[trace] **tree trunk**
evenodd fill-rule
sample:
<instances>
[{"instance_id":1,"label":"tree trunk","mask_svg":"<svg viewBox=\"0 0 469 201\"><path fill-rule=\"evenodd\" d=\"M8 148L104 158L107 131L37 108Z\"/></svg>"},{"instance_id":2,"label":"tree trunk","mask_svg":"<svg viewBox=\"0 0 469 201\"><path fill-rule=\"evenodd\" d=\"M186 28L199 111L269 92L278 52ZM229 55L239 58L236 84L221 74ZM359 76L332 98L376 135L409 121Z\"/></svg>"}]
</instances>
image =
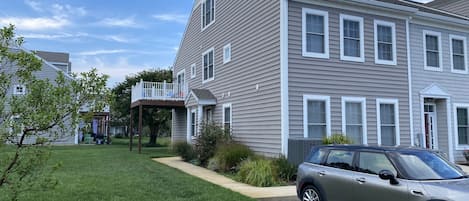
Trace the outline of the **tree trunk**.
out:
<instances>
[{"instance_id":1,"label":"tree trunk","mask_svg":"<svg viewBox=\"0 0 469 201\"><path fill-rule=\"evenodd\" d=\"M156 145L157 141L158 129L159 131L158 126L150 126L150 134L149 145Z\"/></svg>"}]
</instances>

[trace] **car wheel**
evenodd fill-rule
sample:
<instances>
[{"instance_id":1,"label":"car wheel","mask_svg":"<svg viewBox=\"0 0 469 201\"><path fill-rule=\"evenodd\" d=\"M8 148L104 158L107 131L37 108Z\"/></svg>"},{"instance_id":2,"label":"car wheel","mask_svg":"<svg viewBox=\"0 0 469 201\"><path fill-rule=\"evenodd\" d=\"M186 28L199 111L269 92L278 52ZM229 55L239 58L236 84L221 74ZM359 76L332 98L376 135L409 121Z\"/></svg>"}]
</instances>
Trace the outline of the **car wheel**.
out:
<instances>
[{"instance_id":1,"label":"car wheel","mask_svg":"<svg viewBox=\"0 0 469 201\"><path fill-rule=\"evenodd\" d=\"M312 186L313 185L309 185L305 187L304 187L302 191L301 198L302 201L322 201L320 194L316 187Z\"/></svg>"}]
</instances>

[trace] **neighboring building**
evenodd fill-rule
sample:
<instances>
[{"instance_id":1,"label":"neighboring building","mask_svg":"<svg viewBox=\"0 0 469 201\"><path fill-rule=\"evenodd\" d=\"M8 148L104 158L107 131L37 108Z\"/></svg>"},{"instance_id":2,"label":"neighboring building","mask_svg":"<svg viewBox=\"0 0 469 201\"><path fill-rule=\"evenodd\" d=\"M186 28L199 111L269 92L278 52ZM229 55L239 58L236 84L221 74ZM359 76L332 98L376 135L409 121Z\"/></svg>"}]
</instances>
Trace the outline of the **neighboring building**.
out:
<instances>
[{"instance_id":1,"label":"neighboring building","mask_svg":"<svg viewBox=\"0 0 469 201\"><path fill-rule=\"evenodd\" d=\"M439 136L439 146L431 146L427 148L438 148L449 154L450 159L460 160L460 153L453 154L456 148L452 143L453 131L457 125L452 123L454 118L447 108L459 107L449 94L462 94L457 103L465 103L464 90L458 90L455 85L469 81L468 75L451 73L449 66L444 67L451 75L460 78L460 82L440 78L438 72L425 70L421 65L425 60L422 47L423 29L436 30L431 26L448 29L441 37L446 37L447 32L462 36L468 35L467 25L469 21L463 17L407 1L387 0L314 1L308 0L249 1L207 0L196 0L174 64L174 82L171 93L159 93L170 89L158 83L139 83L132 90L132 106L142 104L168 107L168 101L178 102L170 106L173 110L173 140L186 140L190 142L197 137L201 121L215 121L232 131L234 139L247 145L255 151L270 156L286 155L290 158L300 155L313 142L335 133L343 133L359 144L399 146L426 145L423 131L426 125L420 120L429 117L419 109L431 111L426 105L432 101L437 105L432 109L438 113L448 111L446 115L437 115ZM437 54L447 51L449 47L437 48ZM462 54L457 51L454 55L460 62ZM458 127L462 132L467 122ZM445 92L447 96L438 96L438 92ZM430 56L436 51L427 48ZM443 57L449 60L449 51ZM446 91L447 87L457 91ZM445 122L448 127L439 126ZM462 60L467 63L466 55Z\"/></svg>"},{"instance_id":2,"label":"neighboring building","mask_svg":"<svg viewBox=\"0 0 469 201\"><path fill-rule=\"evenodd\" d=\"M71 67L71 63L69 59L69 53L56 52L40 51L35 51L36 55L43 59L57 68L68 74L71 74L72 72Z\"/></svg>"}]
</instances>

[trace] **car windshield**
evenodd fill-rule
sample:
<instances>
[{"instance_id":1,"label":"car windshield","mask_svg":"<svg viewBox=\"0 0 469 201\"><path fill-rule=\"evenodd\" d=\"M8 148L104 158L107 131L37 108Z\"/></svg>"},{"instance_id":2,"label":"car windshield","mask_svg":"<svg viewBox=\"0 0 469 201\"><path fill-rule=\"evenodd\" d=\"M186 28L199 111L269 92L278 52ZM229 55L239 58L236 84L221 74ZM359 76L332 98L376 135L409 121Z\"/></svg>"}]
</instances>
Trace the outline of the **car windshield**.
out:
<instances>
[{"instance_id":1,"label":"car windshield","mask_svg":"<svg viewBox=\"0 0 469 201\"><path fill-rule=\"evenodd\" d=\"M455 166L435 153L421 151L423 152L409 152L399 153L397 159L403 167L407 173L409 178L413 180L433 180L456 179L465 178L465 174L461 171Z\"/></svg>"}]
</instances>

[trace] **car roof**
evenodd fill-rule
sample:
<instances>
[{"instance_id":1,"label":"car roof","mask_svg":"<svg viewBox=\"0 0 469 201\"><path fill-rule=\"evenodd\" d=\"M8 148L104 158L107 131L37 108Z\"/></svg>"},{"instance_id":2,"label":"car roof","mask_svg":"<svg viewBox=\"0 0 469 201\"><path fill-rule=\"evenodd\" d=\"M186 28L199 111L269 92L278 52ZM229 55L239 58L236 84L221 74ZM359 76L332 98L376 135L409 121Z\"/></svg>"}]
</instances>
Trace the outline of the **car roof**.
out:
<instances>
[{"instance_id":1,"label":"car roof","mask_svg":"<svg viewBox=\"0 0 469 201\"><path fill-rule=\"evenodd\" d=\"M420 152L427 151L434 152L434 151L426 149L416 147L404 146L381 146L361 145L346 145L348 144L342 145L343 144L337 145L334 144L330 145L324 145L314 146L320 148L333 149L337 148L338 149L345 149L353 151L355 150L360 151L373 151L386 152L390 151L397 152Z\"/></svg>"}]
</instances>

